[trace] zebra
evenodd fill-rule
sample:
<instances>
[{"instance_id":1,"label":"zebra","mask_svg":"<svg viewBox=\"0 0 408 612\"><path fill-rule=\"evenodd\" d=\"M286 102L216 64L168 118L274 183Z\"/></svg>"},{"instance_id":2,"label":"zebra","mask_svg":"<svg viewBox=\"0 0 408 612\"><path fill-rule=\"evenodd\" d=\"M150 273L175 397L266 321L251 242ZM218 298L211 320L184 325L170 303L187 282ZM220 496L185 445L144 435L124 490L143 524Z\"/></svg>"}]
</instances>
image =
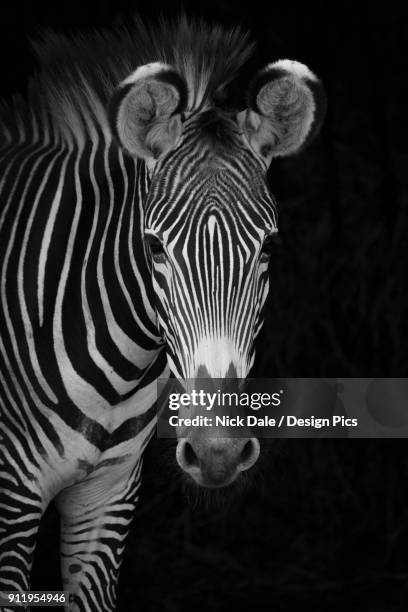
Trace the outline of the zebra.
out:
<instances>
[{"instance_id":1,"label":"zebra","mask_svg":"<svg viewBox=\"0 0 408 612\"><path fill-rule=\"evenodd\" d=\"M255 46L242 28L227 28L186 17L149 27L138 16L114 28L71 37L48 32L34 46L41 68L30 78L27 96L15 96L0 109L0 407L1 413L0 590L28 590L39 523L48 504L54 499L59 512L62 586L73 595L66 610L86 612L114 611L119 570L129 526L139 495L143 452L156 428L157 379L246 378L254 361L254 343L260 329L269 286L268 271L271 243L278 233L276 204L267 182L267 170L273 158L298 153L319 130L324 113L324 96L321 82L307 66L294 60L276 60L256 72L246 85L245 102L231 100L231 92L254 55ZM260 446L257 439L209 438L193 428L177 441L176 460L193 486L218 487L229 485L257 461Z\"/></svg>"}]
</instances>

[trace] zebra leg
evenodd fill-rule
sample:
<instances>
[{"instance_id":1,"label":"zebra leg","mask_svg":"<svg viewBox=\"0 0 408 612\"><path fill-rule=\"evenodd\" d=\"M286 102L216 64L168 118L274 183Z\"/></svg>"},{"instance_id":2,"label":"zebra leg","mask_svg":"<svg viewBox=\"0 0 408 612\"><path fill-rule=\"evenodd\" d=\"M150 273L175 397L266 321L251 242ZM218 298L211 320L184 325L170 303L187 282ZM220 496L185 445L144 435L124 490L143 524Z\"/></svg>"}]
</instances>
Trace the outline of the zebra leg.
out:
<instances>
[{"instance_id":1,"label":"zebra leg","mask_svg":"<svg viewBox=\"0 0 408 612\"><path fill-rule=\"evenodd\" d=\"M116 589L125 541L138 497L137 492L140 485L141 459L135 464L134 457L131 469L117 459L105 460L82 481L62 491L56 499L61 517L61 564L63 588L71 593L71 603L65 608L71 612L110 612L115 610L116 598Z\"/></svg>"},{"instance_id":2,"label":"zebra leg","mask_svg":"<svg viewBox=\"0 0 408 612\"><path fill-rule=\"evenodd\" d=\"M37 480L21 465L20 472L12 470L13 462L0 467L0 591L30 590L30 577L39 526L43 514L48 503L45 499ZM2 607L2 612L11 612L16 608Z\"/></svg>"}]
</instances>

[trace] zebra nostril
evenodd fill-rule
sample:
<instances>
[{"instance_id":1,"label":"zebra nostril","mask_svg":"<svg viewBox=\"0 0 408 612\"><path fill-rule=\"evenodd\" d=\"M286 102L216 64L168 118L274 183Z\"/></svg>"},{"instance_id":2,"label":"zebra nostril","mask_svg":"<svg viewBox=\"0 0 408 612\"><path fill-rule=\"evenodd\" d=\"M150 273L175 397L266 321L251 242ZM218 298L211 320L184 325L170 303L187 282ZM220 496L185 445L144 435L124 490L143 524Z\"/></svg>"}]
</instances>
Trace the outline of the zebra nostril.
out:
<instances>
[{"instance_id":1,"label":"zebra nostril","mask_svg":"<svg viewBox=\"0 0 408 612\"><path fill-rule=\"evenodd\" d=\"M186 442L184 446L184 454L185 462L188 467L198 467L199 465L199 460L192 446L189 442Z\"/></svg>"},{"instance_id":2,"label":"zebra nostril","mask_svg":"<svg viewBox=\"0 0 408 612\"><path fill-rule=\"evenodd\" d=\"M258 458L260 453L260 448L259 441L255 438L249 438L246 442L242 449L240 457L240 462L238 466L238 470L243 471L247 470L254 465Z\"/></svg>"},{"instance_id":3,"label":"zebra nostril","mask_svg":"<svg viewBox=\"0 0 408 612\"><path fill-rule=\"evenodd\" d=\"M199 459L192 446L187 440L183 439L178 442L176 453L176 457L177 461L180 466L184 471L191 472L191 470L196 471L197 468L199 468Z\"/></svg>"},{"instance_id":4,"label":"zebra nostril","mask_svg":"<svg viewBox=\"0 0 408 612\"><path fill-rule=\"evenodd\" d=\"M250 459L250 458L252 454L252 442L249 440L248 440L245 445L242 451L241 456L240 458L242 462L245 462Z\"/></svg>"}]
</instances>

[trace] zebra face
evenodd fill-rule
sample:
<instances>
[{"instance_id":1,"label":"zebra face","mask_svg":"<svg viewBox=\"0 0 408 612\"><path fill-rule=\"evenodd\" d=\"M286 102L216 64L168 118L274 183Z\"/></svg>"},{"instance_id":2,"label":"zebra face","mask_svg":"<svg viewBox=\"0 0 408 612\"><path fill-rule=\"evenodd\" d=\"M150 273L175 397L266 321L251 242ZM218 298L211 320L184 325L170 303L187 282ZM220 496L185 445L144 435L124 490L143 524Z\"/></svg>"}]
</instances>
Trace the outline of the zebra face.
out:
<instances>
[{"instance_id":1,"label":"zebra face","mask_svg":"<svg viewBox=\"0 0 408 612\"><path fill-rule=\"evenodd\" d=\"M169 365L174 374L188 386L199 380L246 378L254 360L254 342L262 324L262 311L268 292L268 265L271 243L277 232L275 205L266 182L266 172L272 158L298 151L320 123L318 104L323 98L316 77L303 64L284 60L268 66L256 76L249 88L247 110L237 113L216 107L204 96L198 107L189 98L186 78L169 66L157 63L141 67L122 83L113 97L110 110L113 130L121 145L131 154L145 159L151 174L151 183L144 209L146 254L151 267L158 327L166 344ZM252 437L234 439L227 429L224 437L210 437L204 428L179 431L177 459L181 468L199 485L217 487L229 484L257 461L260 443Z\"/></svg>"},{"instance_id":2,"label":"zebra face","mask_svg":"<svg viewBox=\"0 0 408 612\"><path fill-rule=\"evenodd\" d=\"M242 140L237 123L225 114L210 109L187 121L179 145L160 160L154 170L145 210L145 235L152 271L158 325L167 347L169 364L176 377L184 379L207 378L246 378L254 358L254 340L260 328L262 311L268 291L268 265L271 241L277 232L275 205L266 183L265 168Z\"/></svg>"},{"instance_id":3,"label":"zebra face","mask_svg":"<svg viewBox=\"0 0 408 612\"><path fill-rule=\"evenodd\" d=\"M254 341L262 323L262 312L268 292L268 267L271 241L277 232L275 204L267 186L265 168L243 142L236 122L220 112L207 111L187 122L181 142L155 166L145 211L145 236L151 264L158 325L166 344L169 364L175 376L193 386L202 379L246 378L254 360ZM226 427L225 438L195 427L187 431L179 430L180 440L177 449L177 460L181 468L200 485L212 487L225 486L254 464L259 454L259 441L248 437L234 440ZM191 407L179 408L179 416L191 417L195 410Z\"/></svg>"}]
</instances>

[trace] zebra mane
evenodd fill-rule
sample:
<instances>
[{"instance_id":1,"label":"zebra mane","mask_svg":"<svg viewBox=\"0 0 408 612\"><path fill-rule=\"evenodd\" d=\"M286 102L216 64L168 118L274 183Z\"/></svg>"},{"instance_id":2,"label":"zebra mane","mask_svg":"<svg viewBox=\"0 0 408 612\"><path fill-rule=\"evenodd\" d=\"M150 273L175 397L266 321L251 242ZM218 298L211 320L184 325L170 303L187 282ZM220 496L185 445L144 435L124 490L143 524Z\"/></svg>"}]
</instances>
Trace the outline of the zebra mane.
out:
<instances>
[{"instance_id":1,"label":"zebra mane","mask_svg":"<svg viewBox=\"0 0 408 612\"><path fill-rule=\"evenodd\" d=\"M29 113L46 120L55 132L64 139L85 140L89 131L90 123L107 133L109 129L106 111L108 101L116 86L138 66L154 61L160 61L172 65L185 78L189 92L189 110L221 106L225 100L226 89L252 55L255 46L249 42L249 34L239 28L227 29L218 25L211 25L200 19L190 19L183 15L176 21L161 20L153 27L147 25L136 15L126 21L122 20L114 29L105 29L72 36L48 31L42 34L41 40L31 42L40 64L38 73L30 79L29 92L27 104ZM14 109L22 117L22 102L14 99ZM0 112L0 121L7 126L5 114L10 118L10 112Z\"/></svg>"}]
</instances>

